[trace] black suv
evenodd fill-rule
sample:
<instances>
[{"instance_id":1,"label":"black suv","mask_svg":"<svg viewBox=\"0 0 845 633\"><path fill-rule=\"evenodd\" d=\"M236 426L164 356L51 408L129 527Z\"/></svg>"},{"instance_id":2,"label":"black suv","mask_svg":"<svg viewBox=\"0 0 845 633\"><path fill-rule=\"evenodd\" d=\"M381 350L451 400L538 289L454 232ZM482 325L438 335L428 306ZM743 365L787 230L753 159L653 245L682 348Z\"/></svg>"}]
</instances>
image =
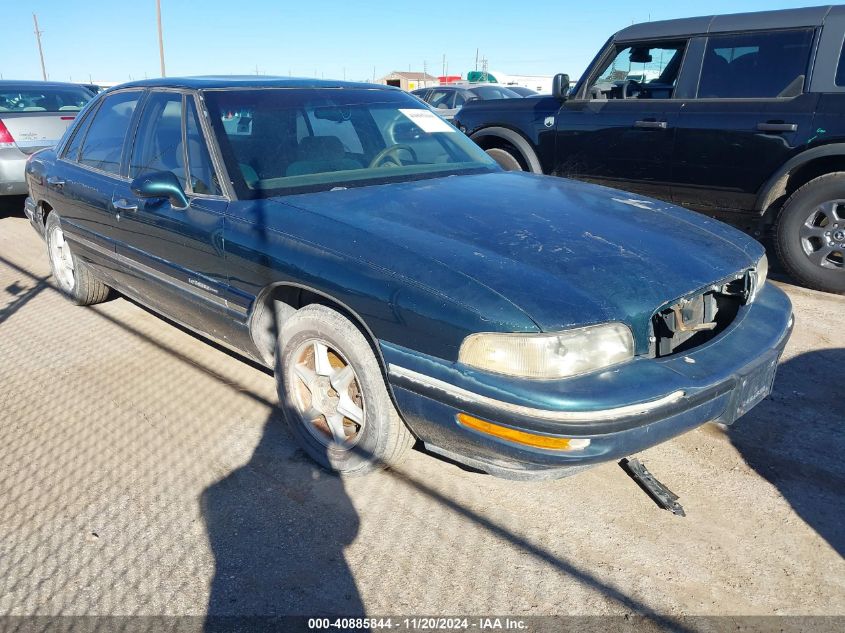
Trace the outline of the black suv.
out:
<instances>
[{"instance_id":1,"label":"black suv","mask_svg":"<svg viewBox=\"0 0 845 633\"><path fill-rule=\"evenodd\" d=\"M553 96L467 104L455 118L455 123L504 167L587 180L668 200L734 223L761 236L774 227L779 258L796 279L813 288L845 293L845 10L845 5L693 18L633 25L613 35L570 92L567 75L556 75Z\"/></svg>"}]
</instances>

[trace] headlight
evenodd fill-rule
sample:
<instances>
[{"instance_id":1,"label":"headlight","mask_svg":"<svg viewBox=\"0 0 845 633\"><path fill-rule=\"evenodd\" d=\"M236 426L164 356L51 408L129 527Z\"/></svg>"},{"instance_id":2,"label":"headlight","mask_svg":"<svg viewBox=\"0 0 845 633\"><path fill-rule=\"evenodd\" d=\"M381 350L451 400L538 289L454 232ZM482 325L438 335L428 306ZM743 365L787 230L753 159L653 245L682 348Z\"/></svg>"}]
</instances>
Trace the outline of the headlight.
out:
<instances>
[{"instance_id":1,"label":"headlight","mask_svg":"<svg viewBox=\"0 0 845 633\"><path fill-rule=\"evenodd\" d=\"M563 332L534 334L510 333L481 333L468 336L461 345L458 361L477 368L496 373L527 378L540 379L564 378L586 373L617 364L633 358L634 352L633 336L630 329L622 323L609 323L568 330Z\"/></svg>"},{"instance_id":2,"label":"headlight","mask_svg":"<svg viewBox=\"0 0 845 633\"><path fill-rule=\"evenodd\" d=\"M754 278L748 300L748 303L752 303L766 282L769 268L767 256L765 253L757 263L752 273Z\"/></svg>"}]
</instances>

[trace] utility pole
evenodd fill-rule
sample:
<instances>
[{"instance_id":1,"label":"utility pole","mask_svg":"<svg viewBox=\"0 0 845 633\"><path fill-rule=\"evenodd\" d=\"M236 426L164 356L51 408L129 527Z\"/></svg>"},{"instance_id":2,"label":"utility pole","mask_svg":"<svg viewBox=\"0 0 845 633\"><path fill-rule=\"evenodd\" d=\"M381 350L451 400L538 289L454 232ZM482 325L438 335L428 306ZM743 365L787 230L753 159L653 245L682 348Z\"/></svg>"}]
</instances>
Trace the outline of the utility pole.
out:
<instances>
[{"instance_id":1,"label":"utility pole","mask_svg":"<svg viewBox=\"0 0 845 633\"><path fill-rule=\"evenodd\" d=\"M477 72L478 68L479 54L479 50L477 47L476 51L475 64L475 69Z\"/></svg>"},{"instance_id":2,"label":"utility pole","mask_svg":"<svg viewBox=\"0 0 845 633\"><path fill-rule=\"evenodd\" d=\"M41 36L42 32L39 29L36 13L33 13L33 17L36 36L40 59L43 80L47 82L47 76L42 46L41 41Z\"/></svg>"},{"instance_id":3,"label":"utility pole","mask_svg":"<svg viewBox=\"0 0 845 633\"><path fill-rule=\"evenodd\" d=\"M160 58L160 65L161 77L166 77L165 66L162 25L161 12L161 0L156 0L157 21L159 50Z\"/></svg>"}]
</instances>

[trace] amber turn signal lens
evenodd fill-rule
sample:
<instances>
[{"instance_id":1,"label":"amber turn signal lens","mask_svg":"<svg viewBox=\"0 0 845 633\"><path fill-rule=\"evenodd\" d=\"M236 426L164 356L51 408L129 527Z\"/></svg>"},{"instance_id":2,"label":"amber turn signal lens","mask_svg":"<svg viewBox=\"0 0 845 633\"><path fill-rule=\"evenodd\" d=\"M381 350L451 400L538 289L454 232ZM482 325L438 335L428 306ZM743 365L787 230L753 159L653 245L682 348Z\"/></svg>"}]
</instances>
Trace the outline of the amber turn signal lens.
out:
<instances>
[{"instance_id":1,"label":"amber turn signal lens","mask_svg":"<svg viewBox=\"0 0 845 633\"><path fill-rule=\"evenodd\" d=\"M585 448L590 444L590 440L586 438L566 438L538 435L499 425L480 419L465 413L457 413L457 420L462 425L485 434L516 443L537 448L566 451L571 450L579 450Z\"/></svg>"}]
</instances>

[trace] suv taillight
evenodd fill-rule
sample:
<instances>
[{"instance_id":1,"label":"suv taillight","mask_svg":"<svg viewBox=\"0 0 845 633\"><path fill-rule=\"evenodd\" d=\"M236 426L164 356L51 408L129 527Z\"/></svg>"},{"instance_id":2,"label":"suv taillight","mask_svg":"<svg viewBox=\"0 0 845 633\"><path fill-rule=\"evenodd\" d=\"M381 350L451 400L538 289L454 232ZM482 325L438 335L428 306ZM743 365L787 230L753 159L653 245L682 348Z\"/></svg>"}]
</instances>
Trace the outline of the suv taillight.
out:
<instances>
[{"instance_id":1,"label":"suv taillight","mask_svg":"<svg viewBox=\"0 0 845 633\"><path fill-rule=\"evenodd\" d=\"M16 147L14 139L3 122L4 121L0 120L0 148L9 148Z\"/></svg>"}]
</instances>

